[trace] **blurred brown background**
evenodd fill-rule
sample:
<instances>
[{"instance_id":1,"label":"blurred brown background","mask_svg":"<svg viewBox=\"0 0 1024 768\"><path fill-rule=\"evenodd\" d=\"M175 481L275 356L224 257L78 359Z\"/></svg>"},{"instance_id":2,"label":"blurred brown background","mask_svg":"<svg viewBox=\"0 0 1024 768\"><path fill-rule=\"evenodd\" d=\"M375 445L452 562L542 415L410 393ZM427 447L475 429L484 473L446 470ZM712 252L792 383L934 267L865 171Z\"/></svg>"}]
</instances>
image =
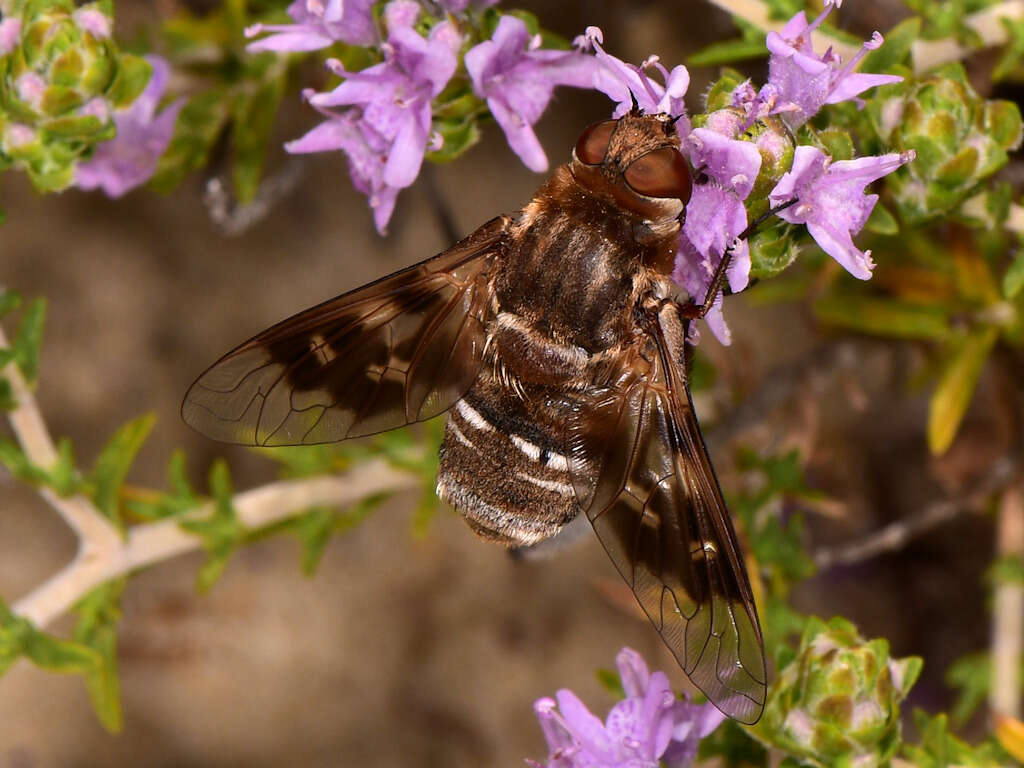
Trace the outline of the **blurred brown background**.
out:
<instances>
[{"instance_id":1,"label":"blurred brown background","mask_svg":"<svg viewBox=\"0 0 1024 768\"><path fill-rule=\"evenodd\" d=\"M413 493L387 504L359 528L331 542L315 579L300 575L298 542L281 536L238 551L220 583L206 597L195 594L199 553L161 564L130 580L119 637L125 729L118 737L105 733L91 713L84 683L18 663L0 682L0 767L135 765L168 766L461 766L516 765L545 753L531 701L570 686L602 716L611 702L595 683L594 668L611 666L620 646L634 646L682 687L684 678L647 623L628 616L597 587L619 579L594 539L551 561L519 562L478 539L447 510L422 541L409 535ZM211 460L227 455L239 490L273 479L274 465L253 453L212 443L188 430L177 417L180 398L196 373L231 346L283 317L447 247L435 213L436 198L448 204L460 233L526 202L541 180L519 164L494 125L479 146L450 166L428 168L436 191L423 180L401 194L388 238L377 237L363 197L352 190L341 156L311 157L301 184L264 219L239 237L225 237L212 225L202 199L203 179L194 177L168 198L139 190L120 202L74 191L42 198L12 172L4 177L0 281L26 295L50 300L38 396L54 436L71 436L82 466L89 466L105 440L125 420L154 409L160 418L128 481L163 488L166 463L174 447L186 448L192 478L201 489ZM725 350L707 335L702 349L719 368L718 384L698 402L726 490L736 439L762 450L804 449L811 484L844 503L810 519L808 547L840 545L966 487L1000 446L1000 428L973 411L953 452L940 466L927 460L923 432L927 394L907 386L921 355L904 347L823 337L804 307L756 305L757 289L726 303L735 343ZM990 520L967 514L895 554L824 572L794 596L799 609L854 619L865 635L890 637L896 655L924 654L927 670L911 701L934 709L949 704L941 674L951 659L988 642L981 571L990 558ZM702 2L634 2L528 4L555 30L571 38L591 23L603 27L608 50L632 62L658 51L669 67L706 42L732 34L725 14ZM0 595L11 603L72 558L76 541L40 498L0 469ZM563 161L581 128L609 112L604 97L561 90L538 129L553 164ZM280 117L280 140L299 136L316 118L293 97ZM119 4L122 26L154 20L155 8ZM764 411L732 420L727 442L714 426L750 401L764 403ZM858 19L844 8L841 18L857 33L887 27L892 19ZM689 102L695 110L713 72L694 69ZM278 148L270 161L272 172L288 162Z\"/></svg>"}]
</instances>

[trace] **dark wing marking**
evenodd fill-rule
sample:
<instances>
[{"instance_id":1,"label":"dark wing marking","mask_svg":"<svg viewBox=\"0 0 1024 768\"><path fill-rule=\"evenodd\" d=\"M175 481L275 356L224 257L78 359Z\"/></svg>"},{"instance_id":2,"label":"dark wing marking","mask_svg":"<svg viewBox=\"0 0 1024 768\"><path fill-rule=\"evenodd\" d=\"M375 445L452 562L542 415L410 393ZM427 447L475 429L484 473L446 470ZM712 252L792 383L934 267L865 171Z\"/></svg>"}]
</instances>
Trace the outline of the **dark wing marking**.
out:
<instances>
[{"instance_id":1,"label":"dark wing marking","mask_svg":"<svg viewBox=\"0 0 1024 768\"><path fill-rule=\"evenodd\" d=\"M754 723L761 717L766 697L766 675L762 635L742 553L701 435L680 363L683 334L676 308L669 304L651 324L645 360L639 352L627 353L619 381L576 405L570 428L570 467L577 496L607 552L684 671L721 711L740 722Z\"/></svg>"},{"instance_id":2,"label":"dark wing marking","mask_svg":"<svg viewBox=\"0 0 1024 768\"><path fill-rule=\"evenodd\" d=\"M490 299L486 273L501 245L510 220L499 216L445 252L284 320L225 355L198 378L185 395L181 414L188 424L210 437L226 442L266 446L324 443L375 433L432 417L450 408L469 388L479 373L486 336L484 327Z\"/></svg>"}]
</instances>

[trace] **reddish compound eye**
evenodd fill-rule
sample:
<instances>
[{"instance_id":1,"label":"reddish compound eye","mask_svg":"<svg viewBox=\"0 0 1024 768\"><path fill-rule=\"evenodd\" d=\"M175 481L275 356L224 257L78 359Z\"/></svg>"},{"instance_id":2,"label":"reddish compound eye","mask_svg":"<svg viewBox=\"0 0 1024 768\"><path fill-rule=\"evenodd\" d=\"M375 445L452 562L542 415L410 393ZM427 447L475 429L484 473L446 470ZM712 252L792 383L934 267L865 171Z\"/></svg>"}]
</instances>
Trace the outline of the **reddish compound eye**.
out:
<instances>
[{"instance_id":1,"label":"reddish compound eye","mask_svg":"<svg viewBox=\"0 0 1024 768\"><path fill-rule=\"evenodd\" d=\"M599 165L603 162L610 140L618 121L614 120L608 120L595 123L585 129L577 142L575 149L575 155L582 162L588 165Z\"/></svg>"},{"instance_id":2,"label":"reddish compound eye","mask_svg":"<svg viewBox=\"0 0 1024 768\"><path fill-rule=\"evenodd\" d=\"M626 170L624 176L629 187L639 194L657 198L676 198L681 200L684 204L689 201L692 185L690 170L686 161L680 152L670 147L664 147L647 153L632 163Z\"/></svg>"}]
</instances>

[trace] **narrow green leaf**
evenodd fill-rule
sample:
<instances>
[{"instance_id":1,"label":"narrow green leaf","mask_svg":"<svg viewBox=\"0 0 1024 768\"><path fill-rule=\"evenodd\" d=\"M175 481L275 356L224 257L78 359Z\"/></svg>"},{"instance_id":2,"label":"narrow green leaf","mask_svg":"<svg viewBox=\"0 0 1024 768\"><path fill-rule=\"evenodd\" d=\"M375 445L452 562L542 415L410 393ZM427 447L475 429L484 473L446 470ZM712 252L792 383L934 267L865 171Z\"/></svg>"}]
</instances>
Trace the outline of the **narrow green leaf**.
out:
<instances>
[{"instance_id":1,"label":"narrow green leaf","mask_svg":"<svg viewBox=\"0 0 1024 768\"><path fill-rule=\"evenodd\" d=\"M0 378L0 410L9 411L14 410L17 406L11 387L10 382L4 378ZM0 362L0 367L4 364Z\"/></svg>"},{"instance_id":2,"label":"narrow green leaf","mask_svg":"<svg viewBox=\"0 0 1024 768\"><path fill-rule=\"evenodd\" d=\"M716 67L753 59L766 57L768 53L763 41L754 41L741 39L714 43L687 57L686 63L690 66L701 66Z\"/></svg>"},{"instance_id":3,"label":"narrow green leaf","mask_svg":"<svg viewBox=\"0 0 1024 768\"><path fill-rule=\"evenodd\" d=\"M23 654L27 638L34 630L30 622L18 616L14 615L2 600L0 600L0 675L4 674L9 667Z\"/></svg>"},{"instance_id":4,"label":"narrow green leaf","mask_svg":"<svg viewBox=\"0 0 1024 768\"><path fill-rule=\"evenodd\" d=\"M868 220L865 225L868 231L881 235L892 236L899 233L899 226L897 220L889 210L882 204L878 203L873 210Z\"/></svg>"},{"instance_id":5,"label":"narrow green leaf","mask_svg":"<svg viewBox=\"0 0 1024 768\"><path fill-rule=\"evenodd\" d=\"M951 334L948 309L942 306L931 306L907 303L890 299L873 298L864 296L833 296L824 297L815 303L814 310L819 319L823 322L863 333L895 338L937 340L946 339Z\"/></svg>"},{"instance_id":6,"label":"narrow green leaf","mask_svg":"<svg viewBox=\"0 0 1024 768\"><path fill-rule=\"evenodd\" d=\"M32 301L27 307L22 316L18 333L13 345L14 359L27 380L31 383L35 382L38 372L39 351L42 340L43 328L45 320L46 304L45 299L39 298Z\"/></svg>"},{"instance_id":7,"label":"narrow green leaf","mask_svg":"<svg viewBox=\"0 0 1024 768\"><path fill-rule=\"evenodd\" d=\"M1018 253L1008 268L1003 277L1002 284L1002 291L1005 298L1011 300L1017 297L1024 288L1024 251Z\"/></svg>"},{"instance_id":8,"label":"narrow green leaf","mask_svg":"<svg viewBox=\"0 0 1024 768\"><path fill-rule=\"evenodd\" d=\"M229 472L226 462L222 459L218 459L211 468L209 482L214 502L214 508L210 517L204 520L189 520L181 523L182 530L201 536L208 557L197 577L197 587L201 593L209 591L223 573L230 555L245 538L248 532L238 521L233 507L232 486Z\"/></svg>"},{"instance_id":9,"label":"narrow green leaf","mask_svg":"<svg viewBox=\"0 0 1024 768\"><path fill-rule=\"evenodd\" d=\"M961 657L948 668L945 677L946 684L959 691L951 713L951 719L956 727L962 727L987 697L991 686L991 659L988 653L979 653Z\"/></svg>"},{"instance_id":10,"label":"narrow green leaf","mask_svg":"<svg viewBox=\"0 0 1024 768\"><path fill-rule=\"evenodd\" d=\"M136 455L152 429L156 418L154 414L147 414L129 422L118 429L103 449L97 459L91 475L94 487L93 500L99 510L110 520L120 524L119 499L119 491Z\"/></svg>"},{"instance_id":11,"label":"narrow green leaf","mask_svg":"<svg viewBox=\"0 0 1024 768\"><path fill-rule=\"evenodd\" d=\"M316 573L327 545L335 529L337 518L335 510L324 507L315 507L297 517L292 528L299 537L302 547L301 567L304 575L311 577Z\"/></svg>"},{"instance_id":12,"label":"narrow green leaf","mask_svg":"<svg viewBox=\"0 0 1024 768\"><path fill-rule=\"evenodd\" d=\"M972 398L981 370L998 335L997 328L982 328L971 333L964 338L948 361L930 401L928 425L928 446L933 454L940 455L948 449L956 435L963 416Z\"/></svg>"},{"instance_id":13,"label":"narrow green leaf","mask_svg":"<svg viewBox=\"0 0 1024 768\"><path fill-rule=\"evenodd\" d=\"M50 477L46 472L30 462L17 444L0 436L0 461L15 477L34 485L46 485Z\"/></svg>"},{"instance_id":14,"label":"narrow green leaf","mask_svg":"<svg viewBox=\"0 0 1024 768\"><path fill-rule=\"evenodd\" d=\"M85 485L76 466L72 443L69 438L60 438L57 444L58 459L56 465L49 471L49 482L52 488L61 496L68 496L81 491Z\"/></svg>"},{"instance_id":15,"label":"narrow green leaf","mask_svg":"<svg viewBox=\"0 0 1024 768\"><path fill-rule=\"evenodd\" d=\"M0 288L0 318L17 309L20 305L22 300L20 295L16 292L9 290Z\"/></svg>"},{"instance_id":16,"label":"narrow green leaf","mask_svg":"<svg viewBox=\"0 0 1024 768\"><path fill-rule=\"evenodd\" d=\"M173 137L167 149L158 161L157 168L150 182L151 187L163 192L170 191L189 173L205 165L213 145L224 129L230 116L230 102L225 91L220 88L193 95L179 113Z\"/></svg>"},{"instance_id":17,"label":"narrow green leaf","mask_svg":"<svg viewBox=\"0 0 1024 768\"><path fill-rule=\"evenodd\" d=\"M93 649L81 643L64 640L33 629L25 640L23 655L39 667L56 672L89 674L99 667L102 663L98 653Z\"/></svg>"},{"instance_id":18,"label":"narrow green leaf","mask_svg":"<svg viewBox=\"0 0 1024 768\"><path fill-rule=\"evenodd\" d=\"M122 578L103 584L81 599L74 607L80 618L74 630L74 639L95 652L99 660L98 664L85 672L87 685L96 715L108 731L117 732L121 730L123 723L117 661L117 626L121 616L120 601L127 581Z\"/></svg>"},{"instance_id":19,"label":"narrow green leaf","mask_svg":"<svg viewBox=\"0 0 1024 768\"><path fill-rule=\"evenodd\" d=\"M254 90L237 99L233 109L233 129L232 140L234 161L232 176L235 195L238 201L243 204L252 201L258 188L274 122L285 87L285 70L281 68L280 74L254 85Z\"/></svg>"}]
</instances>

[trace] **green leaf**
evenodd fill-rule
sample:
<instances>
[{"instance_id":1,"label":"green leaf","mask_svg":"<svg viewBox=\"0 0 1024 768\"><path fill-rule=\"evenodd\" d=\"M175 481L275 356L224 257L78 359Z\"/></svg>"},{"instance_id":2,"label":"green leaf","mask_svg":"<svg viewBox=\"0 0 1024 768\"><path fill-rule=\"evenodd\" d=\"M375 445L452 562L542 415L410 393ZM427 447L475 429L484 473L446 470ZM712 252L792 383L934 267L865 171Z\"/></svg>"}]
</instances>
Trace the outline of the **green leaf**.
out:
<instances>
[{"instance_id":1,"label":"green leaf","mask_svg":"<svg viewBox=\"0 0 1024 768\"><path fill-rule=\"evenodd\" d=\"M22 300L20 295L16 292L0 287L0 318L17 309L20 305Z\"/></svg>"},{"instance_id":2,"label":"green leaf","mask_svg":"<svg viewBox=\"0 0 1024 768\"><path fill-rule=\"evenodd\" d=\"M608 668L600 667L595 672L597 680L601 687L611 696L617 700L627 697L620 678L616 671Z\"/></svg>"},{"instance_id":3,"label":"green leaf","mask_svg":"<svg viewBox=\"0 0 1024 768\"><path fill-rule=\"evenodd\" d=\"M873 233L886 236L893 236L899 234L899 226L898 222L891 212L879 202L874 208L865 225L867 230Z\"/></svg>"},{"instance_id":4,"label":"green leaf","mask_svg":"<svg viewBox=\"0 0 1024 768\"><path fill-rule=\"evenodd\" d=\"M19 446L15 443L4 438L0 438L0 462L17 478L34 485L47 485L50 478L48 473L29 461Z\"/></svg>"},{"instance_id":5,"label":"green leaf","mask_svg":"<svg viewBox=\"0 0 1024 768\"><path fill-rule=\"evenodd\" d=\"M114 81L106 95L115 108L125 107L135 101L147 85L152 75L152 67L144 58L128 54L122 54L118 59L118 69Z\"/></svg>"},{"instance_id":6,"label":"green leaf","mask_svg":"<svg viewBox=\"0 0 1024 768\"><path fill-rule=\"evenodd\" d=\"M302 545L301 567L304 575L312 576L316 573L327 545L336 528L337 518L336 512L332 509L324 507L315 507L297 517L291 528L299 537Z\"/></svg>"},{"instance_id":7,"label":"green leaf","mask_svg":"<svg viewBox=\"0 0 1024 768\"><path fill-rule=\"evenodd\" d=\"M113 733L121 730L123 723L117 661L117 626L121 616L120 602L127 580L123 578L111 581L95 589L77 602L74 609L80 617L74 631L74 639L83 645L94 650L100 662L94 667L86 671L86 681L95 713L106 729Z\"/></svg>"},{"instance_id":8,"label":"green leaf","mask_svg":"<svg viewBox=\"0 0 1024 768\"><path fill-rule=\"evenodd\" d=\"M11 387L10 382L4 378L0 378L0 410L9 411L14 410L17 406ZM0 368L4 364L0 362Z\"/></svg>"},{"instance_id":9,"label":"green leaf","mask_svg":"<svg viewBox=\"0 0 1024 768\"><path fill-rule=\"evenodd\" d=\"M987 697L991 686L991 659L988 653L978 653L961 657L948 668L945 677L946 684L959 691L951 713L951 718L956 728L963 726Z\"/></svg>"},{"instance_id":10,"label":"green leaf","mask_svg":"<svg viewBox=\"0 0 1024 768\"><path fill-rule=\"evenodd\" d=\"M914 763L917 768L984 768L996 768L1005 765L996 746L990 743L974 747L959 739L949 732L947 715L940 713L931 719L924 710L916 709L914 713L914 723L920 734L920 745L903 744L903 755Z\"/></svg>"},{"instance_id":11,"label":"green leaf","mask_svg":"<svg viewBox=\"0 0 1024 768\"><path fill-rule=\"evenodd\" d=\"M91 476L94 487L93 500L98 509L111 521L120 524L122 519L119 510L119 491L138 451L148 436L155 422L156 418L154 414L147 414L125 424L113 435L96 460Z\"/></svg>"},{"instance_id":12,"label":"green leaf","mask_svg":"<svg viewBox=\"0 0 1024 768\"><path fill-rule=\"evenodd\" d=\"M1024 251L1016 253L1017 254L1005 273L1002 282L1002 293L1006 299L1011 300L1017 297L1024 288Z\"/></svg>"},{"instance_id":13,"label":"green leaf","mask_svg":"<svg viewBox=\"0 0 1024 768\"><path fill-rule=\"evenodd\" d=\"M232 173L234 192L238 202L243 204L252 201L257 191L276 115L285 87L285 69L281 68L280 72L265 80L254 84L252 92L247 92L235 101L232 112L233 122L232 142L234 162Z\"/></svg>"},{"instance_id":14,"label":"green leaf","mask_svg":"<svg viewBox=\"0 0 1024 768\"><path fill-rule=\"evenodd\" d=\"M163 192L170 191L188 174L206 164L207 158L215 142L227 124L230 114L230 100L225 90L215 88L191 97L179 113L174 136L167 149L158 161L157 168L150 183L153 188Z\"/></svg>"},{"instance_id":15,"label":"green leaf","mask_svg":"<svg viewBox=\"0 0 1024 768\"><path fill-rule=\"evenodd\" d=\"M964 414L971 400L983 366L998 336L996 328L981 328L970 333L959 343L948 361L930 401L928 425L928 443L930 451L935 455L940 455L948 449L955 437Z\"/></svg>"},{"instance_id":16,"label":"green leaf","mask_svg":"<svg viewBox=\"0 0 1024 768\"><path fill-rule=\"evenodd\" d=\"M147 498L145 492L142 498L133 498L125 501L125 506L134 515L144 520L157 520L177 515L197 507L200 502L192 490L188 480L184 451L177 450L172 454L168 467L168 492L155 494Z\"/></svg>"},{"instance_id":17,"label":"green leaf","mask_svg":"<svg viewBox=\"0 0 1024 768\"><path fill-rule=\"evenodd\" d=\"M686 65L691 66L703 66L716 67L753 59L766 57L768 52L763 41L740 39L714 43L707 46L686 58Z\"/></svg>"},{"instance_id":18,"label":"green leaf","mask_svg":"<svg viewBox=\"0 0 1024 768\"><path fill-rule=\"evenodd\" d=\"M722 768L767 768L769 764L769 755L767 749L752 738L744 728L732 720L726 719L724 723L699 742L698 756L700 764L718 757Z\"/></svg>"},{"instance_id":19,"label":"green leaf","mask_svg":"<svg viewBox=\"0 0 1024 768\"><path fill-rule=\"evenodd\" d=\"M917 17L912 17L902 21L886 33L884 37L884 44L867 55L860 67L860 71L874 73L886 73L891 71L896 65L904 63L910 52L912 44L920 38L921 19Z\"/></svg>"},{"instance_id":20,"label":"green leaf","mask_svg":"<svg viewBox=\"0 0 1024 768\"><path fill-rule=\"evenodd\" d=\"M214 501L212 513L208 519L184 521L180 524L183 530L201 536L208 557L197 577L197 587L201 593L209 591L223 573L229 556L246 537L247 531L238 521L233 506L232 488L229 471L226 462L222 459L218 459L211 468L209 482Z\"/></svg>"},{"instance_id":21,"label":"green leaf","mask_svg":"<svg viewBox=\"0 0 1024 768\"><path fill-rule=\"evenodd\" d=\"M890 299L876 298L859 295L842 296L832 295L818 300L814 305L815 314L822 322L862 333L887 337L910 339L939 340L949 337L951 330L949 322L949 309L943 306L929 306Z\"/></svg>"},{"instance_id":22,"label":"green leaf","mask_svg":"<svg viewBox=\"0 0 1024 768\"><path fill-rule=\"evenodd\" d=\"M31 302L25 310L22 316L17 336L12 347L15 361L28 382L34 383L38 374L39 353L45 320L46 306L46 301L40 297Z\"/></svg>"}]
</instances>

